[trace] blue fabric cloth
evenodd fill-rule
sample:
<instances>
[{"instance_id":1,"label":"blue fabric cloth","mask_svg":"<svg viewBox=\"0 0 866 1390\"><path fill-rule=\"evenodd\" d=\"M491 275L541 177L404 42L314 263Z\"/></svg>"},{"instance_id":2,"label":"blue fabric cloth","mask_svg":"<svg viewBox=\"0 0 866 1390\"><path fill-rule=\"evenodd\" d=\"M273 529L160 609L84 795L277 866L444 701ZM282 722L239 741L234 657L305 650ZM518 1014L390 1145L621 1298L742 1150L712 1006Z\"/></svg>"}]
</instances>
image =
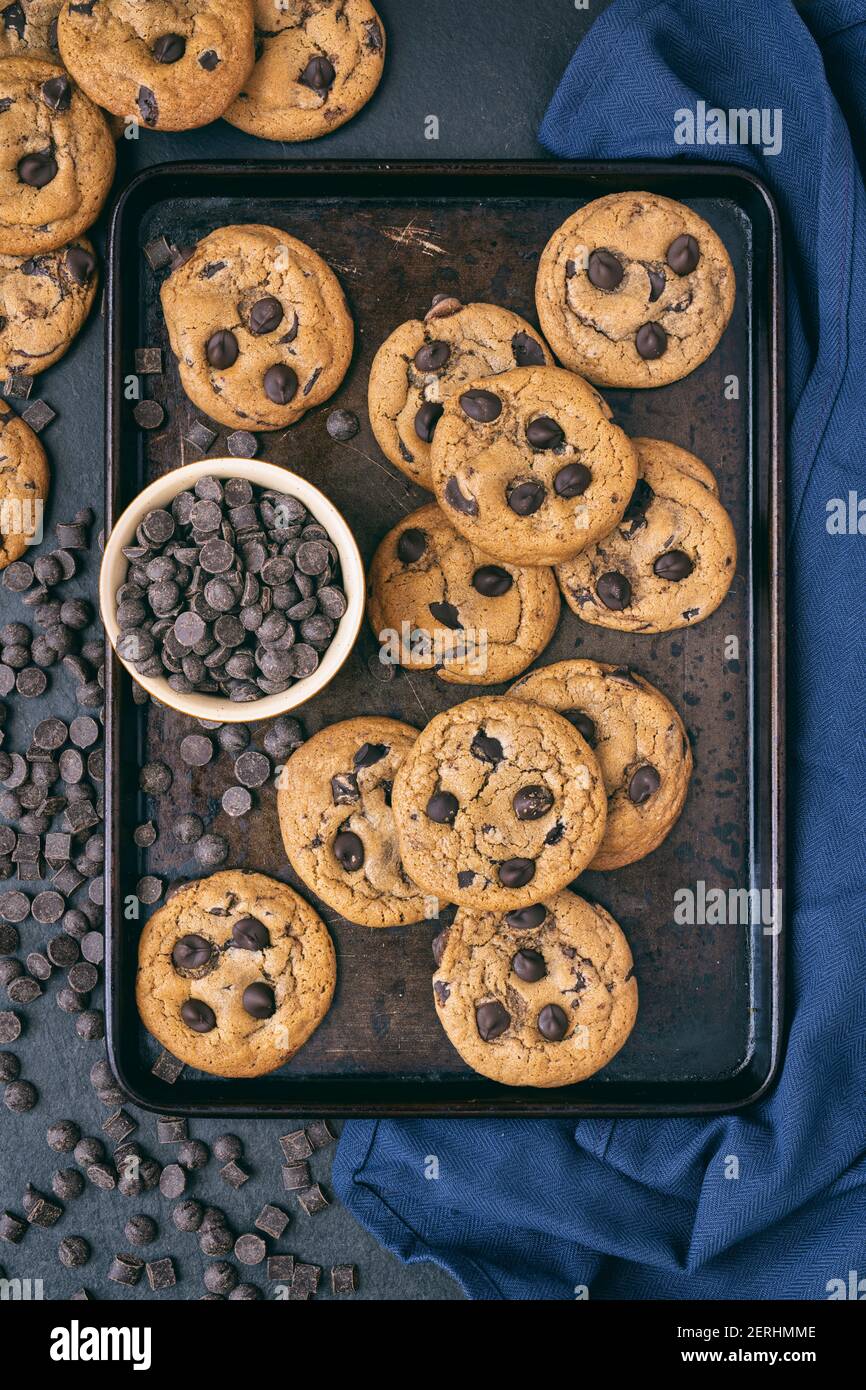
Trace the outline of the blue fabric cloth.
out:
<instances>
[{"instance_id":1,"label":"blue fabric cloth","mask_svg":"<svg viewBox=\"0 0 866 1390\"><path fill-rule=\"evenodd\" d=\"M866 491L866 7L862 0L816 0L801 19L788 0L614 0L576 52L546 114L540 138L558 156L601 159L682 155L735 162L758 173L770 185L783 215L787 294L789 757L788 1044L780 1081L768 1099L742 1114L711 1119L556 1122L496 1121L350 1123L342 1132L334 1183L343 1201L381 1242L409 1261L435 1259L477 1298L573 1298L576 1285L589 1285L591 1298L827 1298L827 1281L866 1271L866 1172L864 1090L866 1071L866 852L864 724L866 535L832 535L826 529L827 502ZM673 112L701 100L718 107L782 108L784 144L773 158L748 147L680 148L673 143ZM725 1179L725 1156L739 1157L739 1181ZM425 1179L426 1155L438 1158L439 1181Z\"/></svg>"}]
</instances>

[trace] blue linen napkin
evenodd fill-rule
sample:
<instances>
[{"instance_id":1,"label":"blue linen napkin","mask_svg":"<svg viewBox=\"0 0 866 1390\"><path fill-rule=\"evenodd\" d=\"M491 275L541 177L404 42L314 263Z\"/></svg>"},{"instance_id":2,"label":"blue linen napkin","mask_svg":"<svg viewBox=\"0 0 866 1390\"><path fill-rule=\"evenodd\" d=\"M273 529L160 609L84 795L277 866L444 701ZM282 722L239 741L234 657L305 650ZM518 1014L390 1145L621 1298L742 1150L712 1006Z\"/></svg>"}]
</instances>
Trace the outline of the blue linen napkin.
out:
<instances>
[{"instance_id":1,"label":"blue linen napkin","mask_svg":"<svg viewBox=\"0 0 866 1390\"><path fill-rule=\"evenodd\" d=\"M828 1298L866 1292L866 990L866 699L866 534L833 534L826 528L828 502L857 492L866 521L866 7L864 0L816 0L801 18L787 0L614 0L577 50L544 117L540 139L560 157L600 159L694 157L736 163L759 174L778 199L785 238L787 310L789 714L788 1045L780 1081L768 1099L738 1115L707 1120L355 1122L344 1127L333 1177L339 1197L380 1242L408 1261L434 1260L453 1273L471 1297L564 1299L586 1284L592 1298ZM782 109L784 138L778 155L743 146L680 147L673 140L673 112L705 100L708 107ZM739 1157L739 1181L724 1178L727 1155ZM438 1159L438 1181L424 1177L430 1154Z\"/></svg>"}]
</instances>

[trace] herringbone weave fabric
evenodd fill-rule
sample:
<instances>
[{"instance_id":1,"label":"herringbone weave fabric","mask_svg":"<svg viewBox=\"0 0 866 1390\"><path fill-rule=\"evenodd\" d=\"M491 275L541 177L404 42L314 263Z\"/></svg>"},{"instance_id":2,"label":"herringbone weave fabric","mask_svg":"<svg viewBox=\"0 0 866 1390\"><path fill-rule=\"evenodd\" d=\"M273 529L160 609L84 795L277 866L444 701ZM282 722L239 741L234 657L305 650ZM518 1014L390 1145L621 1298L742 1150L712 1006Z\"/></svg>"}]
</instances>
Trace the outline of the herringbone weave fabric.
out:
<instances>
[{"instance_id":1,"label":"herringbone weave fabric","mask_svg":"<svg viewBox=\"0 0 866 1390\"><path fill-rule=\"evenodd\" d=\"M788 0L614 0L572 59L545 117L540 138L558 156L609 159L698 155L753 168L772 188L784 220L787 295L789 711L788 1043L781 1079L768 1099L735 1117L653 1121L352 1123L344 1129L334 1179L340 1196L377 1237L406 1260L435 1259L478 1298L573 1298L576 1285L588 1284L591 1298L827 1298L829 1280L866 1279L866 814L866 699L866 534L827 534L827 502L866 490L866 4L861 0L816 0L800 19ZM782 108L784 140L779 155L726 146L684 150L673 142L673 112L701 100L720 108ZM438 1156L440 1180L425 1180L426 1155ZM739 1158L739 1180L724 1178L728 1154Z\"/></svg>"}]
</instances>

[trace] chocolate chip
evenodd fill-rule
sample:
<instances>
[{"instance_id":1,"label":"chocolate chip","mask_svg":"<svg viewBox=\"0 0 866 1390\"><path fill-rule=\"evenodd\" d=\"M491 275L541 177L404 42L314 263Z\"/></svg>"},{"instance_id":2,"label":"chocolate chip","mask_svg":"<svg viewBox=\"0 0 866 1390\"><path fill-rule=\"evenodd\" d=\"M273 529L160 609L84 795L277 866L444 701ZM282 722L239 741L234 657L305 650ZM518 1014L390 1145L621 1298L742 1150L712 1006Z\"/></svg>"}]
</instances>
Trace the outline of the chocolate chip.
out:
<instances>
[{"instance_id":1,"label":"chocolate chip","mask_svg":"<svg viewBox=\"0 0 866 1390\"><path fill-rule=\"evenodd\" d=\"M600 576L596 585L596 591L599 598L607 608L613 611L622 611L630 604L632 595L631 585L624 575L615 571L610 571Z\"/></svg>"},{"instance_id":2,"label":"chocolate chip","mask_svg":"<svg viewBox=\"0 0 866 1390\"><path fill-rule=\"evenodd\" d=\"M655 561L653 567L654 573L660 577L672 582L677 582L687 577L693 572L694 566L692 560L683 552L676 549L662 553Z\"/></svg>"},{"instance_id":3,"label":"chocolate chip","mask_svg":"<svg viewBox=\"0 0 866 1390\"><path fill-rule=\"evenodd\" d=\"M245 1011L252 1017L259 1019L266 1019L272 1017L276 1010L276 1003L273 989L262 983L257 982L248 986L243 992L242 1001Z\"/></svg>"},{"instance_id":4,"label":"chocolate chip","mask_svg":"<svg viewBox=\"0 0 866 1390\"><path fill-rule=\"evenodd\" d=\"M258 449L258 442L255 436L250 431L242 430L236 430L227 437L226 443L229 454L233 457L254 458Z\"/></svg>"},{"instance_id":5,"label":"chocolate chip","mask_svg":"<svg viewBox=\"0 0 866 1390\"><path fill-rule=\"evenodd\" d=\"M562 428L549 416L539 416L529 422L526 428L526 437L528 442L533 450L540 451L558 448L563 442L565 437Z\"/></svg>"},{"instance_id":6,"label":"chocolate chip","mask_svg":"<svg viewBox=\"0 0 866 1390\"><path fill-rule=\"evenodd\" d=\"M573 463L565 466L556 473L554 480L554 490L558 496L568 499L583 495L592 481L592 474L586 466L580 463Z\"/></svg>"},{"instance_id":7,"label":"chocolate chip","mask_svg":"<svg viewBox=\"0 0 866 1390\"><path fill-rule=\"evenodd\" d=\"M534 514L542 505L546 495L546 489L540 481L534 480L529 480L522 483L511 484L506 493L508 505L515 514L525 517Z\"/></svg>"},{"instance_id":8,"label":"chocolate chip","mask_svg":"<svg viewBox=\"0 0 866 1390\"><path fill-rule=\"evenodd\" d=\"M41 91L42 98L49 109L55 112L68 111L71 103L71 86L68 78L65 74L48 80L42 84Z\"/></svg>"},{"instance_id":9,"label":"chocolate chip","mask_svg":"<svg viewBox=\"0 0 866 1390\"><path fill-rule=\"evenodd\" d=\"M138 88L137 103L142 120L148 126L155 126L159 118L159 109L156 95L151 89L143 85ZM168 264L172 257L172 250L168 247Z\"/></svg>"},{"instance_id":10,"label":"chocolate chip","mask_svg":"<svg viewBox=\"0 0 866 1390\"><path fill-rule=\"evenodd\" d=\"M444 491L445 501L455 510L465 515L472 516L478 516L478 504L475 498L464 495L456 478L451 477L446 484Z\"/></svg>"},{"instance_id":11,"label":"chocolate chip","mask_svg":"<svg viewBox=\"0 0 866 1390\"><path fill-rule=\"evenodd\" d=\"M583 711L576 709L562 710L563 715L570 721L591 747L595 747L596 739L596 727L594 721Z\"/></svg>"},{"instance_id":12,"label":"chocolate chip","mask_svg":"<svg viewBox=\"0 0 866 1390\"><path fill-rule=\"evenodd\" d=\"M520 888L526 886L534 878L536 866L533 859L522 857L516 857L503 861L499 866L499 878L502 885L507 888Z\"/></svg>"},{"instance_id":13,"label":"chocolate chip","mask_svg":"<svg viewBox=\"0 0 866 1390\"><path fill-rule=\"evenodd\" d=\"M490 423L498 418L502 409L501 399L494 392L481 388L473 388L461 394L459 401L461 408L466 416L477 423Z\"/></svg>"},{"instance_id":14,"label":"chocolate chip","mask_svg":"<svg viewBox=\"0 0 866 1390\"><path fill-rule=\"evenodd\" d=\"M429 800L426 807L426 816L435 823L453 825L459 808L458 799L451 793L441 791L434 794Z\"/></svg>"},{"instance_id":15,"label":"chocolate chip","mask_svg":"<svg viewBox=\"0 0 866 1390\"><path fill-rule=\"evenodd\" d=\"M239 1237L235 1243L234 1250L235 1255L240 1263L250 1266L259 1264L264 1260L266 1253L265 1241L259 1236L252 1234L246 1234Z\"/></svg>"},{"instance_id":16,"label":"chocolate chip","mask_svg":"<svg viewBox=\"0 0 866 1390\"><path fill-rule=\"evenodd\" d=\"M200 1000L191 998L183 1002L180 1011L180 1016L185 1025L197 1033L206 1033L212 1031L216 1026L216 1018L214 1012L207 1004Z\"/></svg>"},{"instance_id":17,"label":"chocolate chip","mask_svg":"<svg viewBox=\"0 0 866 1390\"><path fill-rule=\"evenodd\" d=\"M441 403L430 401L423 403L416 413L414 420L415 433L422 442L431 444L436 426L443 413L444 408Z\"/></svg>"},{"instance_id":18,"label":"chocolate chip","mask_svg":"<svg viewBox=\"0 0 866 1390\"><path fill-rule=\"evenodd\" d=\"M427 536L425 532L418 528L411 527L402 532L397 543L397 554L402 563L407 564L415 563L425 554L427 547Z\"/></svg>"},{"instance_id":19,"label":"chocolate chip","mask_svg":"<svg viewBox=\"0 0 866 1390\"><path fill-rule=\"evenodd\" d=\"M535 339L525 332L519 331L512 338L512 351L517 367L524 367L545 364L545 356L542 347Z\"/></svg>"},{"instance_id":20,"label":"chocolate chip","mask_svg":"<svg viewBox=\"0 0 866 1390\"><path fill-rule=\"evenodd\" d=\"M547 975L547 970L543 955L538 951L523 947L512 959L512 967L516 975L525 982L530 983L539 981Z\"/></svg>"},{"instance_id":21,"label":"chocolate chip","mask_svg":"<svg viewBox=\"0 0 866 1390\"><path fill-rule=\"evenodd\" d=\"M189 933L178 939L172 951L172 962L176 970L199 970L210 963L213 955L213 945L199 934Z\"/></svg>"},{"instance_id":22,"label":"chocolate chip","mask_svg":"<svg viewBox=\"0 0 866 1390\"><path fill-rule=\"evenodd\" d=\"M667 335L663 327L659 323L651 322L641 326L637 332L635 340L636 350L643 360L655 360L662 356L667 348Z\"/></svg>"},{"instance_id":23,"label":"chocolate chip","mask_svg":"<svg viewBox=\"0 0 866 1390\"><path fill-rule=\"evenodd\" d=\"M415 354L414 363L419 371L427 373L436 372L446 365L451 355L450 345L444 340L434 340L422 345Z\"/></svg>"},{"instance_id":24,"label":"chocolate chip","mask_svg":"<svg viewBox=\"0 0 866 1390\"><path fill-rule=\"evenodd\" d=\"M333 65L326 57L316 56L311 58L299 76L298 81L315 91L320 92L330 89L335 79L336 73Z\"/></svg>"},{"instance_id":25,"label":"chocolate chip","mask_svg":"<svg viewBox=\"0 0 866 1390\"><path fill-rule=\"evenodd\" d=\"M271 946L270 934L267 927L259 920L251 916L247 916L238 920L232 927L232 940L234 945L241 949L248 950L263 950Z\"/></svg>"},{"instance_id":26,"label":"chocolate chip","mask_svg":"<svg viewBox=\"0 0 866 1390\"><path fill-rule=\"evenodd\" d=\"M542 1009L538 1016L538 1028L543 1037L549 1041L554 1042L562 1041L568 1030L568 1018L564 1010L556 1004L549 1004Z\"/></svg>"},{"instance_id":27,"label":"chocolate chip","mask_svg":"<svg viewBox=\"0 0 866 1390\"><path fill-rule=\"evenodd\" d=\"M677 276L683 276L695 270L700 259L700 248L695 238L688 234L680 234L669 246L666 255L667 263Z\"/></svg>"},{"instance_id":28,"label":"chocolate chip","mask_svg":"<svg viewBox=\"0 0 866 1390\"><path fill-rule=\"evenodd\" d=\"M513 806L515 814L519 820L524 821L539 819L549 812L553 805L554 799L553 795L547 787L539 785L532 785L518 790L513 799Z\"/></svg>"},{"instance_id":29,"label":"chocolate chip","mask_svg":"<svg viewBox=\"0 0 866 1390\"><path fill-rule=\"evenodd\" d=\"M55 178L58 172L58 165L50 149L25 155L17 165L19 179L26 185L36 188L43 188Z\"/></svg>"},{"instance_id":30,"label":"chocolate chip","mask_svg":"<svg viewBox=\"0 0 866 1390\"><path fill-rule=\"evenodd\" d=\"M659 789L661 781L660 775L654 766L645 764L636 769L629 780L628 791L630 800L637 805L642 805Z\"/></svg>"},{"instance_id":31,"label":"chocolate chip","mask_svg":"<svg viewBox=\"0 0 866 1390\"><path fill-rule=\"evenodd\" d=\"M239 347L237 339L234 333L227 329L218 330L208 339L205 350L207 359L210 365L218 370L225 370L233 366L237 359L239 352Z\"/></svg>"},{"instance_id":32,"label":"chocolate chip","mask_svg":"<svg viewBox=\"0 0 866 1390\"><path fill-rule=\"evenodd\" d=\"M210 72L214 71L221 61L219 56L214 50L210 49L203 52L199 55L198 61L200 65L205 71Z\"/></svg>"},{"instance_id":33,"label":"chocolate chip","mask_svg":"<svg viewBox=\"0 0 866 1390\"><path fill-rule=\"evenodd\" d=\"M223 794L221 801L224 812L233 818L238 818L246 815L252 810L253 800L250 791L245 788L237 786L230 786Z\"/></svg>"},{"instance_id":34,"label":"chocolate chip","mask_svg":"<svg viewBox=\"0 0 866 1390\"><path fill-rule=\"evenodd\" d=\"M363 843L358 835L351 831L341 831L336 836L333 845L333 850L335 857L342 868L347 872L357 871L363 865L365 856Z\"/></svg>"},{"instance_id":35,"label":"chocolate chip","mask_svg":"<svg viewBox=\"0 0 866 1390\"><path fill-rule=\"evenodd\" d=\"M493 1041L504 1033L509 1027L511 1020L510 1014L500 1002L492 1001L480 1005L476 1009L476 1024L479 1035L485 1042Z\"/></svg>"},{"instance_id":36,"label":"chocolate chip","mask_svg":"<svg viewBox=\"0 0 866 1390\"><path fill-rule=\"evenodd\" d=\"M204 828L201 818L193 813L186 813L177 819L172 828L172 833L183 845L191 845L201 838Z\"/></svg>"},{"instance_id":37,"label":"chocolate chip","mask_svg":"<svg viewBox=\"0 0 866 1390\"><path fill-rule=\"evenodd\" d=\"M622 520L630 524L629 539L646 523L646 512L654 497L653 490L643 478L639 478L635 486Z\"/></svg>"},{"instance_id":38,"label":"chocolate chip","mask_svg":"<svg viewBox=\"0 0 866 1390\"><path fill-rule=\"evenodd\" d=\"M431 614L436 622L451 630L459 630L463 627L457 608L451 603L444 601L432 602L428 605Z\"/></svg>"},{"instance_id":39,"label":"chocolate chip","mask_svg":"<svg viewBox=\"0 0 866 1390\"><path fill-rule=\"evenodd\" d=\"M481 567L474 572L472 579L472 586L483 596L489 598L501 597L511 589L514 583L513 576L500 566L490 564Z\"/></svg>"},{"instance_id":40,"label":"chocolate chip","mask_svg":"<svg viewBox=\"0 0 866 1390\"><path fill-rule=\"evenodd\" d=\"M239 784L248 788L255 789L264 785L270 777L271 771L270 760L263 754L253 748L242 753L236 760L234 766L234 774Z\"/></svg>"},{"instance_id":41,"label":"chocolate chip","mask_svg":"<svg viewBox=\"0 0 866 1390\"><path fill-rule=\"evenodd\" d=\"M360 423L356 414L350 410L342 409L335 409L330 412L326 421L326 429L331 438L339 442L347 442L359 433Z\"/></svg>"},{"instance_id":42,"label":"chocolate chip","mask_svg":"<svg viewBox=\"0 0 866 1390\"><path fill-rule=\"evenodd\" d=\"M294 397L298 388L298 378L292 368L284 364L275 364L268 369L264 375L263 382L264 391L270 401L281 406L288 404Z\"/></svg>"},{"instance_id":43,"label":"chocolate chip","mask_svg":"<svg viewBox=\"0 0 866 1390\"><path fill-rule=\"evenodd\" d=\"M666 283L664 273L648 267L647 272L650 283L649 303L655 303L660 297L664 290Z\"/></svg>"},{"instance_id":44,"label":"chocolate chip","mask_svg":"<svg viewBox=\"0 0 866 1390\"><path fill-rule=\"evenodd\" d=\"M215 868L224 863L228 855L229 844L224 837L217 834L205 834L196 842L193 852L197 861L205 868Z\"/></svg>"},{"instance_id":45,"label":"chocolate chip","mask_svg":"<svg viewBox=\"0 0 866 1390\"><path fill-rule=\"evenodd\" d=\"M284 314L282 305L278 299L273 296L267 296L253 303L249 316L249 331L255 336L259 336L273 332L283 320Z\"/></svg>"},{"instance_id":46,"label":"chocolate chip","mask_svg":"<svg viewBox=\"0 0 866 1390\"><path fill-rule=\"evenodd\" d=\"M475 735L470 745L470 753L479 760L489 762L495 766L504 758L504 752L500 741L487 735L484 729L479 729Z\"/></svg>"},{"instance_id":47,"label":"chocolate chip","mask_svg":"<svg viewBox=\"0 0 866 1390\"><path fill-rule=\"evenodd\" d=\"M617 256L605 249L595 249L589 255L587 274L590 281L596 288L608 291L615 290L620 284L623 278L623 267Z\"/></svg>"},{"instance_id":48,"label":"chocolate chip","mask_svg":"<svg viewBox=\"0 0 866 1390\"><path fill-rule=\"evenodd\" d=\"M153 56L158 63L168 65L176 63L182 59L186 50L186 40L183 36L169 33L159 36L152 45Z\"/></svg>"},{"instance_id":49,"label":"chocolate chip","mask_svg":"<svg viewBox=\"0 0 866 1390\"><path fill-rule=\"evenodd\" d=\"M204 767L212 760L214 751L212 741L203 734L189 734L182 739L179 748L181 760L190 767Z\"/></svg>"}]
</instances>

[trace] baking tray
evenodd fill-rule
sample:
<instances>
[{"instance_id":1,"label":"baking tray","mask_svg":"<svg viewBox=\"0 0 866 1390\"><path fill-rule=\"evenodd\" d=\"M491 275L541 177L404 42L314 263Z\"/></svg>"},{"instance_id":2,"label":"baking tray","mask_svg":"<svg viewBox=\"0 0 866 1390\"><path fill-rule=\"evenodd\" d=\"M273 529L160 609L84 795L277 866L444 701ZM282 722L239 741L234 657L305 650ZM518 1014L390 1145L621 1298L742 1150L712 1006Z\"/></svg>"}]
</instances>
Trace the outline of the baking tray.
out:
<instances>
[{"instance_id":1,"label":"baking tray","mask_svg":"<svg viewBox=\"0 0 866 1390\"><path fill-rule=\"evenodd\" d=\"M663 437L692 450L712 465L736 527L739 555L736 580L722 608L694 629L644 637L589 627L564 607L558 632L539 664L577 655L635 667L668 694L684 716L696 754L686 811L664 844L647 859L617 872L583 874L578 888L607 907L629 935L641 994L638 1022L626 1046L603 1072L575 1087L550 1090L506 1088L478 1076L462 1063L436 1020L430 984L433 923L378 931L351 925L317 902L336 942L339 980L331 1012L305 1048L283 1069L257 1080L218 1079L187 1069L172 1087L150 1074L157 1048L138 1023L133 990L140 923L124 918L123 902L144 872L170 881L198 876L196 864L166 831L176 814L195 809L230 839L232 867L255 868L285 880L316 901L289 869L280 843L273 786L262 789L254 815L235 823L222 813L218 799L233 777L226 754L202 770L183 767L177 745L191 724L172 710L133 704L129 678L107 653L107 1045L113 1066L132 1099L146 1108L189 1114L570 1116L718 1112L748 1104L769 1086L779 1061L784 931L760 923L682 925L673 920L677 888L781 889L783 868L783 497L779 225L772 200L758 179L732 168L684 163L322 163L166 164L137 176L113 205L108 260L107 525L150 479L198 455L185 440L196 413L181 391L158 304L160 282L141 252L158 235L185 246L223 223L258 221L282 227L320 251L342 280L357 327L356 351L338 395L290 430L260 435L260 455L303 474L328 494L352 524L366 563L388 528L429 498L380 455L367 422L366 385L374 350L399 322L422 315L435 291L507 305L534 322L533 289L538 257L550 234L579 204L603 194L640 187L688 202L716 228L731 254L739 288L732 322L712 357L683 382L651 391L606 390L617 420L629 433ZM368 663L377 648L366 627L351 658L329 688L299 711L309 734L350 714L379 713L421 725L435 713L480 691L442 684L433 673L398 673L391 683L374 680ZM136 346L162 346L167 370L144 384L166 408L167 424L155 437L137 430L125 392ZM151 757L170 763L176 773L170 795L149 805L138 791L138 767ZM357 411L362 431L347 445L329 439L324 420L335 404ZM153 814L164 830L150 851L135 850L131 828ZM209 452L224 455L224 429Z\"/></svg>"}]
</instances>

